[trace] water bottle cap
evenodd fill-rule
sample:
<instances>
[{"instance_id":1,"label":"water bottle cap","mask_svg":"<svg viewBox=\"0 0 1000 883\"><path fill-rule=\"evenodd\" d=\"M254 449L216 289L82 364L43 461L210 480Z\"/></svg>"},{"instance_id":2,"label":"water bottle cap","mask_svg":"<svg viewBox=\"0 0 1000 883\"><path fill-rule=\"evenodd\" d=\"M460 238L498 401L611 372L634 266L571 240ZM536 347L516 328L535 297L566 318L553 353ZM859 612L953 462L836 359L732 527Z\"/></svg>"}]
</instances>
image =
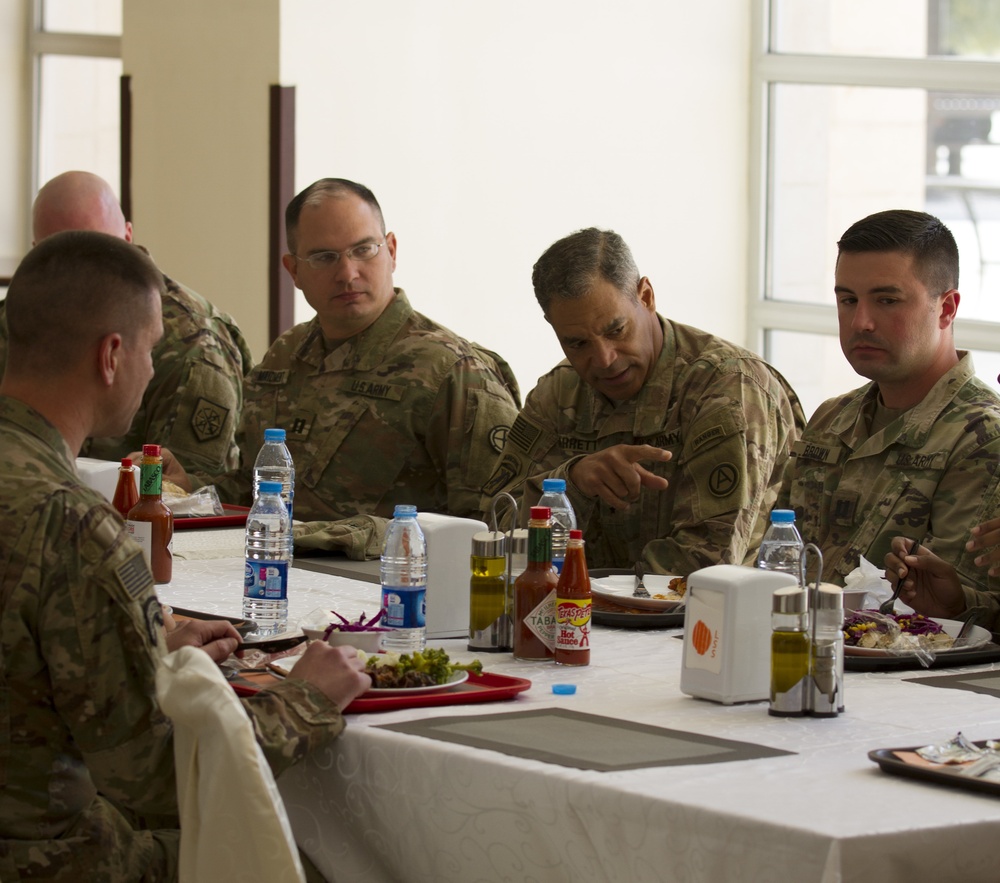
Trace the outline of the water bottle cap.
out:
<instances>
[{"instance_id":1,"label":"water bottle cap","mask_svg":"<svg viewBox=\"0 0 1000 883\"><path fill-rule=\"evenodd\" d=\"M282 483L275 481L260 481L258 488L260 494L280 494L282 490Z\"/></svg>"},{"instance_id":2,"label":"water bottle cap","mask_svg":"<svg viewBox=\"0 0 1000 883\"><path fill-rule=\"evenodd\" d=\"M274 442L284 442L286 439L286 433L284 429L278 428L267 428L264 432L264 439L265 443Z\"/></svg>"},{"instance_id":3,"label":"water bottle cap","mask_svg":"<svg viewBox=\"0 0 1000 883\"><path fill-rule=\"evenodd\" d=\"M416 517L417 513L417 509L415 505L407 504L396 504L394 508L394 517L401 518L412 517Z\"/></svg>"},{"instance_id":4,"label":"water bottle cap","mask_svg":"<svg viewBox=\"0 0 1000 883\"><path fill-rule=\"evenodd\" d=\"M554 492L557 493L564 493L566 489L566 482L562 479L544 479L542 488L544 493Z\"/></svg>"},{"instance_id":5,"label":"water bottle cap","mask_svg":"<svg viewBox=\"0 0 1000 883\"><path fill-rule=\"evenodd\" d=\"M793 510L781 509L774 509L770 514L770 519L771 523L788 524L794 523L795 519L795 514Z\"/></svg>"}]
</instances>

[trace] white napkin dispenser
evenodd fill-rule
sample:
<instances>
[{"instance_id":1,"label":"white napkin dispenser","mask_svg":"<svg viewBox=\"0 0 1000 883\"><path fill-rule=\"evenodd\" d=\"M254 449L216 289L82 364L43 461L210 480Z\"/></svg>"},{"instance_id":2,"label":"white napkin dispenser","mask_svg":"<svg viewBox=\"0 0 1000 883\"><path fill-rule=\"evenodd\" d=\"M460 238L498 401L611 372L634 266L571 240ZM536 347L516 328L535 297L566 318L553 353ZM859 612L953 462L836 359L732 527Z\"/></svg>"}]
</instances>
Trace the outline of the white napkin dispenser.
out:
<instances>
[{"instance_id":1,"label":"white napkin dispenser","mask_svg":"<svg viewBox=\"0 0 1000 883\"><path fill-rule=\"evenodd\" d=\"M120 460L112 461L97 460L92 458L78 457L76 461L77 471L83 483L96 490L104 496L109 502L113 500L117 484L120 467ZM134 464L132 470L136 483L137 491L139 486L139 468Z\"/></svg>"},{"instance_id":2,"label":"white napkin dispenser","mask_svg":"<svg viewBox=\"0 0 1000 883\"><path fill-rule=\"evenodd\" d=\"M680 688L686 694L727 704L768 699L770 691L770 664L772 595L775 589L797 584L798 580L790 574L734 565L715 565L693 572L687 580L684 644Z\"/></svg>"},{"instance_id":3,"label":"white napkin dispenser","mask_svg":"<svg viewBox=\"0 0 1000 883\"><path fill-rule=\"evenodd\" d=\"M476 532L488 530L483 521L420 511L416 517L425 536L427 551L426 634L428 639L467 638L469 633L470 556L473 536Z\"/></svg>"}]
</instances>

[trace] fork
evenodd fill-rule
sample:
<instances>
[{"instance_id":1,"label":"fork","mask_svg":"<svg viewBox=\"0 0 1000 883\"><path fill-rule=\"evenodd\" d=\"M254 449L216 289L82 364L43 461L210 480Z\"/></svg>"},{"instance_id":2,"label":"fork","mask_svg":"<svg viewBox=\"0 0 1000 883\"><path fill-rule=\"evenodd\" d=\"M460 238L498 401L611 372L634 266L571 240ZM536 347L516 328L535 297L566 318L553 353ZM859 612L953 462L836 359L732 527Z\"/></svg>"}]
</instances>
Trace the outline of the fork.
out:
<instances>
[{"instance_id":1,"label":"fork","mask_svg":"<svg viewBox=\"0 0 1000 883\"><path fill-rule=\"evenodd\" d=\"M643 565L641 561L637 561L634 566L635 574L635 587L633 593L633 597L640 598L651 598L650 594L643 584L644 570Z\"/></svg>"},{"instance_id":2,"label":"fork","mask_svg":"<svg viewBox=\"0 0 1000 883\"><path fill-rule=\"evenodd\" d=\"M879 613L883 615L888 615L893 613L895 604L903 586L904 578L898 578L896 586L890 598L879 606ZM906 555L915 555L921 544L919 540L914 540L912 546Z\"/></svg>"}]
</instances>

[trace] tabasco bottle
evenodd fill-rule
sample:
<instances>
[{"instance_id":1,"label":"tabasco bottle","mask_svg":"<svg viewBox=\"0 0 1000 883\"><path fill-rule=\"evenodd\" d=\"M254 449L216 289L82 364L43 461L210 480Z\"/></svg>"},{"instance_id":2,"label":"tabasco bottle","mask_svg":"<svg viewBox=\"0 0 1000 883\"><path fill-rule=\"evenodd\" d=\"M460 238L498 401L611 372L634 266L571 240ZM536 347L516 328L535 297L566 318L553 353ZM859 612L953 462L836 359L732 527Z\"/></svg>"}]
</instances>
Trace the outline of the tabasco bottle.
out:
<instances>
[{"instance_id":1,"label":"tabasco bottle","mask_svg":"<svg viewBox=\"0 0 1000 883\"><path fill-rule=\"evenodd\" d=\"M162 461L160 445L143 445L140 472L140 499L128 513L126 526L133 539L139 544L150 567L155 584L168 583L172 575L172 550L173 516L171 511L162 501Z\"/></svg>"},{"instance_id":2,"label":"tabasco bottle","mask_svg":"<svg viewBox=\"0 0 1000 883\"><path fill-rule=\"evenodd\" d=\"M514 588L514 658L525 660L551 660L554 654L556 589L558 576L552 566L551 512L550 507L531 507L528 534L528 566L517 578Z\"/></svg>"},{"instance_id":3,"label":"tabasco bottle","mask_svg":"<svg viewBox=\"0 0 1000 883\"><path fill-rule=\"evenodd\" d=\"M128 458L122 458L117 483L112 502L113 507L120 513L123 519L127 519L130 511L139 500L139 494L133 472L132 460Z\"/></svg>"},{"instance_id":4,"label":"tabasco bottle","mask_svg":"<svg viewBox=\"0 0 1000 883\"><path fill-rule=\"evenodd\" d=\"M581 530L571 529L569 535L565 558L556 591L556 633L554 657L556 664L569 665L588 665L590 661L590 646L592 595Z\"/></svg>"}]
</instances>

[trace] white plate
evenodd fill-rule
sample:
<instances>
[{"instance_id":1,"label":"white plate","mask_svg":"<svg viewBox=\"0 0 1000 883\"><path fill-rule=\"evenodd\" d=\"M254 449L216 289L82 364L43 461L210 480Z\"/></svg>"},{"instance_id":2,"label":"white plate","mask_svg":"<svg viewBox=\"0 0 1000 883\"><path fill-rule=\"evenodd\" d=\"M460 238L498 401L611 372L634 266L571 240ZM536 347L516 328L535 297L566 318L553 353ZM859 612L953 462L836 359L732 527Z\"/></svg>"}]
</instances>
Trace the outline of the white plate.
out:
<instances>
[{"instance_id":1,"label":"white plate","mask_svg":"<svg viewBox=\"0 0 1000 883\"><path fill-rule=\"evenodd\" d=\"M462 670L453 673L451 677L446 683L417 687L383 688L373 688L362 694L368 698L399 695L412 695L434 693L445 691L461 684L468 680L469 675L468 671ZM284 657L274 660L272 664L286 672L290 672L292 668L298 660L298 656Z\"/></svg>"},{"instance_id":2,"label":"white plate","mask_svg":"<svg viewBox=\"0 0 1000 883\"><path fill-rule=\"evenodd\" d=\"M668 612L682 603L682 599L669 600L633 597L635 577L632 573L591 579L592 595L626 606L664 612ZM669 583L675 575L647 574L644 578L644 584L650 595L670 593Z\"/></svg>"},{"instance_id":3,"label":"white plate","mask_svg":"<svg viewBox=\"0 0 1000 883\"><path fill-rule=\"evenodd\" d=\"M960 651L974 649L990 642L992 638L991 633L983 627L973 626L962 647L933 651L935 656ZM891 657L903 655L910 655L879 648L866 648L855 646L845 646L844 651L846 656L871 657ZM942 626L946 634L955 638L964 624L964 622L945 619L930 618Z\"/></svg>"}]
</instances>

